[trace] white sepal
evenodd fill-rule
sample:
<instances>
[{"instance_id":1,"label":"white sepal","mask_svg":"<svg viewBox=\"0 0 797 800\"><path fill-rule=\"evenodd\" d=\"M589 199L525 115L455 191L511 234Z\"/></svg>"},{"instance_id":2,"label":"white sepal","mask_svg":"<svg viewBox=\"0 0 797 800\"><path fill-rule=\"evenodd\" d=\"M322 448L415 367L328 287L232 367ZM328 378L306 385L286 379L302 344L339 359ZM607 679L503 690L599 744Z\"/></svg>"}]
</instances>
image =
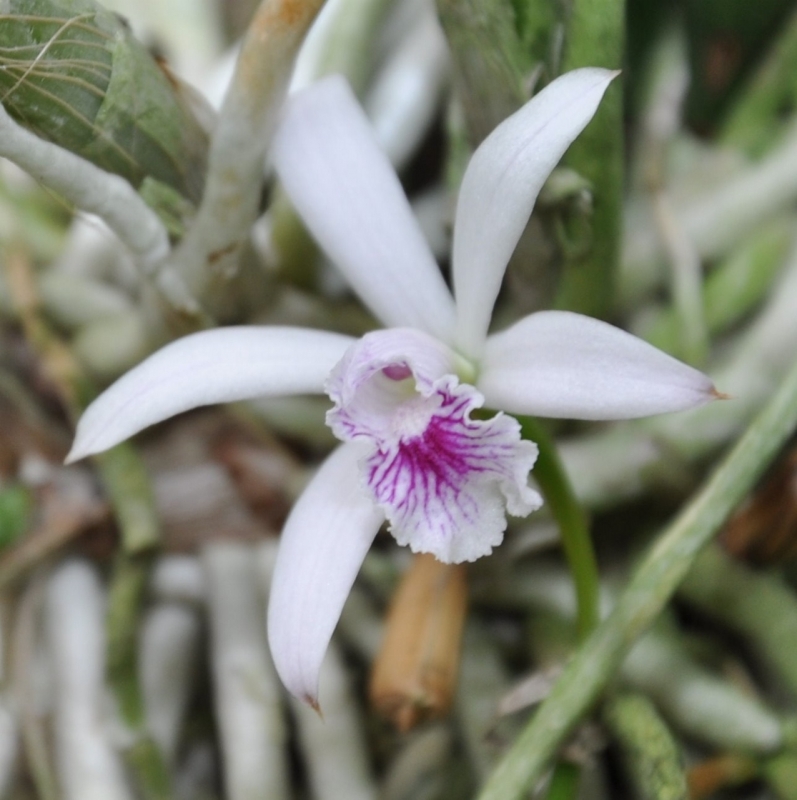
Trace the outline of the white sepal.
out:
<instances>
[{"instance_id":1,"label":"white sepal","mask_svg":"<svg viewBox=\"0 0 797 800\"><path fill-rule=\"evenodd\" d=\"M549 84L518 111L503 122L488 136L471 158L460 188L454 231L452 261L457 313L456 343L469 357L477 357L480 353L507 264L527 223L540 189L568 147L592 118L607 87L616 73L596 68L585 68L566 73Z\"/></svg>"},{"instance_id":2,"label":"white sepal","mask_svg":"<svg viewBox=\"0 0 797 800\"><path fill-rule=\"evenodd\" d=\"M268 614L268 637L275 666L284 684L293 695L317 707L318 677L324 655L356 575L384 518L362 487L357 464L362 452L356 444L345 444L332 453L320 468L294 506L284 526L273 575Z\"/></svg>"},{"instance_id":3,"label":"white sepal","mask_svg":"<svg viewBox=\"0 0 797 800\"><path fill-rule=\"evenodd\" d=\"M332 75L290 98L272 147L272 159L277 173L294 205L317 241L345 275L352 287L387 327L418 327L444 340L451 340L454 318L453 300L417 223L396 174L376 141L374 131L344 78Z\"/></svg>"},{"instance_id":4,"label":"white sepal","mask_svg":"<svg viewBox=\"0 0 797 800\"><path fill-rule=\"evenodd\" d=\"M633 335L599 320L569 312L547 311L529 315L505 331L488 337L477 386L484 395L488 406L515 413L549 417L594 420L633 418L687 409L708 402L718 396L709 378Z\"/></svg>"},{"instance_id":5,"label":"white sepal","mask_svg":"<svg viewBox=\"0 0 797 800\"><path fill-rule=\"evenodd\" d=\"M322 392L327 375L354 340L347 336L303 328L240 326L208 330L178 339L155 353L122 377L91 403L79 421L73 446L68 458L68 462L108 449L147 427L189 409L216 403L238 401L254 397Z\"/></svg>"}]
</instances>

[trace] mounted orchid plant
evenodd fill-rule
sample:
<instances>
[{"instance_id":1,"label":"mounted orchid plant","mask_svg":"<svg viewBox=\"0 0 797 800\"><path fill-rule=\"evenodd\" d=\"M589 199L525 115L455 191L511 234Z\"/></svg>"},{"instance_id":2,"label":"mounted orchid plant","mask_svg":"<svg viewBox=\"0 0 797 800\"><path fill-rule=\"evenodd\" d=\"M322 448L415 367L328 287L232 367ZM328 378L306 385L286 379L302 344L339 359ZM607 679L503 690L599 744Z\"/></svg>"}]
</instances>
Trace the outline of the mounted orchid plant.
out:
<instances>
[{"instance_id":1,"label":"mounted orchid plant","mask_svg":"<svg viewBox=\"0 0 797 800\"><path fill-rule=\"evenodd\" d=\"M524 516L541 506L541 496L527 483L538 452L535 443L522 440L515 414L595 420L630 418L685 409L710 401L717 394L706 376L625 332L600 321L572 313L552 311L531 314L505 330L488 335L490 319L508 261L525 226L541 186L572 141L589 122L614 74L600 69L580 69L557 78L491 134L473 155L460 188L453 239L453 297L418 227L399 182L347 83L335 75L291 98L272 149L276 172L311 232L385 328L356 339L335 333L287 327L231 327L202 332L173 342L121 378L89 407L80 421L70 461L107 449L148 426L193 407L260 396L326 393L333 402L326 421L342 444L324 462L293 508L283 531L269 604L269 640L278 672L291 693L315 705L321 663L345 600L370 545L384 521L398 542L447 562L471 561L489 553L503 540L507 515ZM498 413L473 415L482 406Z\"/></svg>"}]
</instances>

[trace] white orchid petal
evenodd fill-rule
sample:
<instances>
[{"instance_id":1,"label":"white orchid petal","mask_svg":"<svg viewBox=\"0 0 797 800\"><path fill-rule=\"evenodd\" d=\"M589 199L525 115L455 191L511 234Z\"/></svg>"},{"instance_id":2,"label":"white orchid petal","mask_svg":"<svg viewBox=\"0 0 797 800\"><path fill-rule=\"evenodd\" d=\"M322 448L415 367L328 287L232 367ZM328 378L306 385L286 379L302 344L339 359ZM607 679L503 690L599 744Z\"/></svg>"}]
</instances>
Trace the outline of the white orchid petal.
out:
<instances>
[{"instance_id":1,"label":"white orchid petal","mask_svg":"<svg viewBox=\"0 0 797 800\"><path fill-rule=\"evenodd\" d=\"M385 517L362 488L357 461L363 453L357 445L347 444L337 449L323 464L294 506L283 530L273 576L268 613L268 636L274 663L284 684L294 696L317 706L318 677L324 655L346 599L364 558Z\"/></svg>"},{"instance_id":2,"label":"white orchid petal","mask_svg":"<svg viewBox=\"0 0 797 800\"><path fill-rule=\"evenodd\" d=\"M186 410L209 404L237 401L253 397L322 392L327 375L355 339L346 336L320 331L289 327L268 327L240 326L205 331L176 340L148 358L117 381L89 406L78 423L75 441L68 457L69 462L107 449L149 426Z\"/></svg>"},{"instance_id":3,"label":"white orchid petal","mask_svg":"<svg viewBox=\"0 0 797 800\"><path fill-rule=\"evenodd\" d=\"M273 164L286 190L313 235L346 276L354 289L386 326L418 328L450 341L454 320L453 301L391 165L376 141L374 132L344 78L333 75L290 98L272 148Z\"/></svg>"},{"instance_id":4,"label":"white orchid petal","mask_svg":"<svg viewBox=\"0 0 797 800\"><path fill-rule=\"evenodd\" d=\"M456 343L468 356L478 356L488 329L493 307L498 294L506 266L526 225L541 187L568 147L592 118L604 93L615 73L594 67L569 72L552 82L492 132L472 156L460 188L454 233L452 262L457 311Z\"/></svg>"},{"instance_id":5,"label":"white orchid petal","mask_svg":"<svg viewBox=\"0 0 797 800\"><path fill-rule=\"evenodd\" d=\"M505 331L488 338L477 386L483 393L489 406L514 413L551 417L596 420L631 418L681 410L703 404L718 396L709 377L628 333L601 321L569 312L546 311L530 315Z\"/></svg>"}]
</instances>

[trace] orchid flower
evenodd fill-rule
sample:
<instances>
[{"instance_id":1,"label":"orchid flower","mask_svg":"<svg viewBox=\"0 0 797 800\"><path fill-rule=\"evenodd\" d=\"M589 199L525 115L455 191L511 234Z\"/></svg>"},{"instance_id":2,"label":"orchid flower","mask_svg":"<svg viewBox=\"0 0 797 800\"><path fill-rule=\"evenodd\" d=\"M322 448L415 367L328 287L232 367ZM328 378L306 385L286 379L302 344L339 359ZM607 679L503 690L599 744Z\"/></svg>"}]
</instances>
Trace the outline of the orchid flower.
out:
<instances>
[{"instance_id":1,"label":"orchid flower","mask_svg":"<svg viewBox=\"0 0 797 800\"><path fill-rule=\"evenodd\" d=\"M635 417L690 408L716 396L707 377L616 327L577 314L551 311L531 314L504 331L488 335L488 327L505 269L546 177L594 113L614 73L583 68L559 77L498 127L474 153L461 185L454 229L452 265L455 302L416 223L396 175L376 143L370 125L345 81L335 75L293 96L274 141L273 158L278 175L311 232L386 328L355 339L335 333L287 327L233 327L201 332L173 342L121 378L88 408L80 422L70 460L106 449L151 424L193 407L260 396L327 392L333 403L326 421L343 444L328 457L295 504L284 527L272 585L268 622L272 656L284 683L293 694L315 705L320 665L352 583L377 532L386 520L397 541L448 562L470 561L489 553L503 539L507 514L524 516L540 506L541 498L527 483L538 449L521 438L516 414L599 420ZM499 413L473 415L482 405Z\"/></svg>"}]
</instances>

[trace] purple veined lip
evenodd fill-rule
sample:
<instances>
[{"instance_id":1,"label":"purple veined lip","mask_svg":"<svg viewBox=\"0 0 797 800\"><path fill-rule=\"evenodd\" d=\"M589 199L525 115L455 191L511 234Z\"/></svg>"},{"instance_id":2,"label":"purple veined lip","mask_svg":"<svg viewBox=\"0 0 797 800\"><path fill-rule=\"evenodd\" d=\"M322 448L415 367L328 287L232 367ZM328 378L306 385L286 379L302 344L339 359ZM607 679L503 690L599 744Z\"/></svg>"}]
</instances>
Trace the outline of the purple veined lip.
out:
<instances>
[{"instance_id":1,"label":"purple veined lip","mask_svg":"<svg viewBox=\"0 0 797 800\"><path fill-rule=\"evenodd\" d=\"M326 420L339 439L365 445L360 465L363 487L384 512L395 540L419 552L429 552L446 562L470 561L488 553L503 539L507 513L523 517L540 506L541 498L528 484L528 476L538 453L535 445L520 438L520 425L514 418L500 413L486 420L470 418L473 411L484 404L480 391L449 373L436 377L423 369L424 357L416 351L403 356L396 347L389 361L378 361L380 332L374 332L368 342L355 344L335 370L330 395L335 403ZM412 380L414 388L396 394L394 382Z\"/></svg>"}]
</instances>

